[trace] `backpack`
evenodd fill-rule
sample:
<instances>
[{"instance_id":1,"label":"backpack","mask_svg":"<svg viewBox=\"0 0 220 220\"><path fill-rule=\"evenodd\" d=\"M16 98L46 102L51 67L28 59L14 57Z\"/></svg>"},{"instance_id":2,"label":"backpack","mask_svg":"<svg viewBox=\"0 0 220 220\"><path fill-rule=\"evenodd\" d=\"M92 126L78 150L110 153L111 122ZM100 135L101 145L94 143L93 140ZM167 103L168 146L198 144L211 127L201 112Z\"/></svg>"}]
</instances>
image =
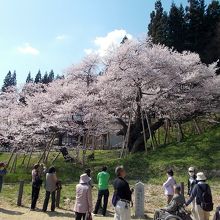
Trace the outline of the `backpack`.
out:
<instances>
[{"instance_id":1,"label":"backpack","mask_svg":"<svg viewBox=\"0 0 220 220\"><path fill-rule=\"evenodd\" d=\"M209 190L209 187L206 183L206 187L204 191L203 188L198 184L199 189L202 191L201 202L201 207L203 210L208 212L213 211L214 203L213 205L212 197L211 193L207 190Z\"/></svg>"},{"instance_id":2,"label":"backpack","mask_svg":"<svg viewBox=\"0 0 220 220\"><path fill-rule=\"evenodd\" d=\"M213 220L220 220L220 207L217 207L214 215Z\"/></svg>"}]
</instances>

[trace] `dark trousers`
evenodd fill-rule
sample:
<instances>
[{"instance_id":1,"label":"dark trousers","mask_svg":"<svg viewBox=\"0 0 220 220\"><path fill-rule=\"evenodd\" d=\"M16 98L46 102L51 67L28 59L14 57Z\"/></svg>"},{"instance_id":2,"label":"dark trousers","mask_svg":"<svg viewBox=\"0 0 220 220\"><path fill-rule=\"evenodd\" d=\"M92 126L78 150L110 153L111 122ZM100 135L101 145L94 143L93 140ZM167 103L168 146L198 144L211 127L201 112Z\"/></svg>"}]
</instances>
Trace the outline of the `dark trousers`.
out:
<instances>
[{"instance_id":1,"label":"dark trousers","mask_svg":"<svg viewBox=\"0 0 220 220\"><path fill-rule=\"evenodd\" d=\"M55 211L55 198L56 196L55 195L56 191L52 192L46 191L45 198L43 206L43 211L46 212L47 210L48 205L50 197L50 193L52 198L51 207L51 211Z\"/></svg>"},{"instance_id":2,"label":"dark trousers","mask_svg":"<svg viewBox=\"0 0 220 220\"><path fill-rule=\"evenodd\" d=\"M80 213L76 212L75 215L75 219L78 220L83 220L81 219L85 220L86 214L87 213Z\"/></svg>"},{"instance_id":3,"label":"dark trousers","mask_svg":"<svg viewBox=\"0 0 220 220\"><path fill-rule=\"evenodd\" d=\"M109 195L109 191L108 189L106 190L99 190L98 194L98 198L96 204L94 212L94 214L97 214L99 210L102 200L103 196L104 198L103 207L102 211L103 217L104 215L105 217L107 208Z\"/></svg>"},{"instance_id":4,"label":"dark trousers","mask_svg":"<svg viewBox=\"0 0 220 220\"><path fill-rule=\"evenodd\" d=\"M3 180L3 176L0 176L0 193L2 190Z\"/></svg>"},{"instance_id":5,"label":"dark trousers","mask_svg":"<svg viewBox=\"0 0 220 220\"><path fill-rule=\"evenodd\" d=\"M40 187L35 187L33 184L32 186L32 198L31 205L31 209L35 209L38 198L39 197Z\"/></svg>"}]
</instances>

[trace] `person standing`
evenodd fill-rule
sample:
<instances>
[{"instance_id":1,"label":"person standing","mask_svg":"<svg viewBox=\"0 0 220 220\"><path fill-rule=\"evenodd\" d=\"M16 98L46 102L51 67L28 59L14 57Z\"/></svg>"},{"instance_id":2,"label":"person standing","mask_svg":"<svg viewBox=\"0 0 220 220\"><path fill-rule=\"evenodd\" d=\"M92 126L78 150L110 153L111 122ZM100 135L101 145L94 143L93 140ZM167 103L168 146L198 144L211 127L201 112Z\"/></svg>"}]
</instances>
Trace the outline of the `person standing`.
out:
<instances>
[{"instance_id":1,"label":"person standing","mask_svg":"<svg viewBox=\"0 0 220 220\"><path fill-rule=\"evenodd\" d=\"M92 172L90 168L89 168L85 170L85 174L87 174L90 179L89 185L93 188L93 183L91 175Z\"/></svg>"},{"instance_id":2,"label":"person standing","mask_svg":"<svg viewBox=\"0 0 220 220\"><path fill-rule=\"evenodd\" d=\"M47 210L48 205L50 197L50 194L52 198L51 209L52 212L55 211L55 204L56 194L57 184L58 180L56 174L56 170L54 166L50 167L47 174L46 175L46 180L45 187L46 191L45 198L43 206L43 212L46 212Z\"/></svg>"},{"instance_id":3,"label":"person standing","mask_svg":"<svg viewBox=\"0 0 220 220\"><path fill-rule=\"evenodd\" d=\"M189 199L186 203L186 206L190 205L193 201L194 200L196 201L195 208L195 214L194 218L197 220L209 220L210 213L213 209L212 195L210 187L206 182L207 179L203 172L199 172L201 173L197 173L197 183L193 189Z\"/></svg>"},{"instance_id":4,"label":"person standing","mask_svg":"<svg viewBox=\"0 0 220 220\"><path fill-rule=\"evenodd\" d=\"M81 219L85 220L86 218L86 214L91 215L92 209L92 189L90 185L91 178L86 174L82 174L80 177L80 180L76 187L76 199L74 208L75 214L75 219L77 220L81 220Z\"/></svg>"},{"instance_id":5,"label":"person standing","mask_svg":"<svg viewBox=\"0 0 220 220\"><path fill-rule=\"evenodd\" d=\"M130 206L132 201L131 195L132 197L132 191L129 186L129 183L125 180L126 174L126 172L123 166L117 166L115 170L117 177L114 181L113 185L114 189L114 193L113 197L112 202L115 208L115 213L114 220L130 220L131 218Z\"/></svg>"},{"instance_id":6,"label":"person standing","mask_svg":"<svg viewBox=\"0 0 220 220\"><path fill-rule=\"evenodd\" d=\"M192 192L194 188L197 183L196 178L195 169L194 167L190 167L188 170L189 177L188 182L188 196L191 196ZM191 209L192 217L195 220L196 220L196 218L195 205L196 205L195 198L192 202L192 211Z\"/></svg>"},{"instance_id":7,"label":"person standing","mask_svg":"<svg viewBox=\"0 0 220 220\"><path fill-rule=\"evenodd\" d=\"M39 196L40 188L42 184L43 181L42 181L40 172L39 171L40 165L39 164L35 164L32 171L32 192L31 209L32 211L35 210L37 201Z\"/></svg>"},{"instance_id":8,"label":"person standing","mask_svg":"<svg viewBox=\"0 0 220 220\"><path fill-rule=\"evenodd\" d=\"M1 193L2 189L4 177L7 173L6 165L8 165L3 162L0 162L0 191Z\"/></svg>"},{"instance_id":9,"label":"person standing","mask_svg":"<svg viewBox=\"0 0 220 220\"><path fill-rule=\"evenodd\" d=\"M167 177L168 177L167 181L163 184L163 187L165 191L165 194L167 198L167 203L168 205L171 201L174 195L174 185L176 185L176 182L173 176L174 176L174 173L172 169L169 169L167 172Z\"/></svg>"},{"instance_id":10,"label":"person standing","mask_svg":"<svg viewBox=\"0 0 220 220\"><path fill-rule=\"evenodd\" d=\"M102 169L102 171L98 173L97 177L98 185L98 197L95 208L94 213L95 214L97 214L101 204L102 200L103 196L104 197L104 201L102 211L102 215L105 216L106 214L107 207L108 203L109 193L109 188L108 184L109 184L110 175L107 171L107 167L105 165Z\"/></svg>"},{"instance_id":11,"label":"person standing","mask_svg":"<svg viewBox=\"0 0 220 220\"><path fill-rule=\"evenodd\" d=\"M190 167L188 170L189 177L188 182L188 196L190 196L194 187L196 184L197 183L196 180L195 168L194 167Z\"/></svg>"}]
</instances>

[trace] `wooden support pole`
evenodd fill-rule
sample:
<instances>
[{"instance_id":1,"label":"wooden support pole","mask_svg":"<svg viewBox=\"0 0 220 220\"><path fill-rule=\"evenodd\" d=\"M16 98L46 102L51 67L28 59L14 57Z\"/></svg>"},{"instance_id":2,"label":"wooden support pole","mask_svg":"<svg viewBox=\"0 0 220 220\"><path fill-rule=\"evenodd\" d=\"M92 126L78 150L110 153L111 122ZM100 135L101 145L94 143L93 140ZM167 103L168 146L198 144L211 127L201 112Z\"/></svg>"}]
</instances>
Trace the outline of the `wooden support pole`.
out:
<instances>
[{"instance_id":1,"label":"wooden support pole","mask_svg":"<svg viewBox=\"0 0 220 220\"><path fill-rule=\"evenodd\" d=\"M158 145L160 145L160 127L157 131L158 141Z\"/></svg>"},{"instance_id":2,"label":"wooden support pole","mask_svg":"<svg viewBox=\"0 0 220 220\"><path fill-rule=\"evenodd\" d=\"M124 154L124 150L125 152L126 153L128 149L126 148L128 148L128 144L130 135L131 122L132 118L131 120L131 116L130 114L129 121L129 122L126 134L124 140L121 153L120 156L120 158L122 158Z\"/></svg>"},{"instance_id":3,"label":"wooden support pole","mask_svg":"<svg viewBox=\"0 0 220 220\"><path fill-rule=\"evenodd\" d=\"M49 154L53 145L54 140L56 136L55 134L54 134L50 142L48 147L48 151L47 154L45 152L46 157L45 155L44 163L47 163L49 156Z\"/></svg>"},{"instance_id":4,"label":"wooden support pole","mask_svg":"<svg viewBox=\"0 0 220 220\"><path fill-rule=\"evenodd\" d=\"M168 144L167 143L168 131L168 121L166 118L165 123L165 132L164 145Z\"/></svg>"},{"instance_id":5,"label":"wooden support pole","mask_svg":"<svg viewBox=\"0 0 220 220\"><path fill-rule=\"evenodd\" d=\"M17 153L15 156L14 166L13 170L14 174L16 172L17 164Z\"/></svg>"},{"instance_id":6,"label":"wooden support pole","mask_svg":"<svg viewBox=\"0 0 220 220\"><path fill-rule=\"evenodd\" d=\"M39 161L38 159L38 165L40 163L42 159L45 160L47 150L50 145L50 144L53 139L54 136L54 134L48 143L45 147L45 148L41 156L40 157Z\"/></svg>"},{"instance_id":7,"label":"wooden support pole","mask_svg":"<svg viewBox=\"0 0 220 220\"><path fill-rule=\"evenodd\" d=\"M55 157L52 162L53 165L54 163L57 159L61 153L60 151Z\"/></svg>"},{"instance_id":8,"label":"wooden support pole","mask_svg":"<svg viewBox=\"0 0 220 220\"><path fill-rule=\"evenodd\" d=\"M15 152L15 149L14 149L11 154L8 160L6 168L7 167L9 167L10 163Z\"/></svg>"},{"instance_id":9,"label":"wooden support pole","mask_svg":"<svg viewBox=\"0 0 220 220\"><path fill-rule=\"evenodd\" d=\"M195 125L195 129L197 133L197 134L201 134L202 132L200 126L199 128L199 124L198 124L196 119L193 119L194 125Z\"/></svg>"},{"instance_id":10,"label":"wooden support pole","mask_svg":"<svg viewBox=\"0 0 220 220\"><path fill-rule=\"evenodd\" d=\"M145 150L147 153L147 142L145 129L144 122L144 118L142 108L141 109L141 115L142 127L143 131L144 141Z\"/></svg>"},{"instance_id":11,"label":"wooden support pole","mask_svg":"<svg viewBox=\"0 0 220 220\"><path fill-rule=\"evenodd\" d=\"M83 143L82 156L82 165L85 166L85 159L86 149L87 145L86 147L87 143L87 135L85 136L84 134L83 139Z\"/></svg>"},{"instance_id":12,"label":"wooden support pole","mask_svg":"<svg viewBox=\"0 0 220 220\"><path fill-rule=\"evenodd\" d=\"M181 182L181 193L184 197L185 192L184 194L184 182Z\"/></svg>"},{"instance_id":13,"label":"wooden support pole","mask_svg":"<svg viewBox=\"0 0 220 220\"><path fill-rule=\"evenodd\" d=\"M30 162L33 151L34 147L32 147L31 150L28 160L26 168L28 169L29 167Z\"/></svg>"},{"instance_id":14,"label":"wooden support pole","mask_svg":"<svg viewBox=\"0 0 220 220\"><path fill-rule=\"evenodd\" d=\"M24 181L22 181L24 180L20 181L19 186L18 197L17 202L17 206L21 206L22 204L23 191L24 185Z\"/></svg>"},{"instance_id":15,"label":"wooden support pole","mask_svg":"<svg viewBox=\"0 0 220 220\"><path fill-rule=\"evenodd\" d=\"M23 159L21 163L21 166L23 166L25 162L25 160L27 156L27 155L28 154L24 153Z\"/></svg>"},{"instance_id":16,"label":"wooden support pole","mask_svg":"<svg viewBox=\"0 0 220 220\"><path fill-rule=\"evenodd\" d=\"M62 189L58 189L56 192L56 207L59 208L60 206L61 190Z\"/></svg>"},{"instance_id":17,"label":"wooden support pole","mask_svg":"<svg viewBox=\"0 0 220 220\"><path fill-rule=\"evenodd\" d=\"M9 172L12 173L13 172L16 160L16 154L13 159L12 165Z\"/></svg>"},{"instance_id":18,"label":"wooden support pole","mask_svg":"<svg viewBox=\"0 0 220 220\"><path fill-rule=\"evenodd\" d=\"M152 144L153 150L155 150L155 146L154 143L151 129L149 119L147 114L146 113L146 118L149 132L150 136L150 139Z\"/></svg>"}]
</instances>

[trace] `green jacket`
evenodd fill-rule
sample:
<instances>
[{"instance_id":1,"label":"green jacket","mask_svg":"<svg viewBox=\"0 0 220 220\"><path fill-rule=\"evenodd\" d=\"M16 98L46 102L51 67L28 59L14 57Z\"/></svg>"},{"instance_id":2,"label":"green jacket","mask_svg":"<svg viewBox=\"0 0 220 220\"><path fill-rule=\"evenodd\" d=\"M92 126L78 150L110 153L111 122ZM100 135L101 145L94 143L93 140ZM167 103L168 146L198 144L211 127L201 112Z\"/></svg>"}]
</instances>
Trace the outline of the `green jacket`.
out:
<instances>
[{"instance_id":1,"label":"green jacket","mask_svg":"<svg viewBox=\"0 0 220 220\"><path fill-rule=\"evenodd\" d=\"M98 189L100 190L104 190L108 189L109 182L110 176L111 175L107 172L104 171L100 172L99 172L97 176L98 185Z\"/></svg>"}]
</instances>

